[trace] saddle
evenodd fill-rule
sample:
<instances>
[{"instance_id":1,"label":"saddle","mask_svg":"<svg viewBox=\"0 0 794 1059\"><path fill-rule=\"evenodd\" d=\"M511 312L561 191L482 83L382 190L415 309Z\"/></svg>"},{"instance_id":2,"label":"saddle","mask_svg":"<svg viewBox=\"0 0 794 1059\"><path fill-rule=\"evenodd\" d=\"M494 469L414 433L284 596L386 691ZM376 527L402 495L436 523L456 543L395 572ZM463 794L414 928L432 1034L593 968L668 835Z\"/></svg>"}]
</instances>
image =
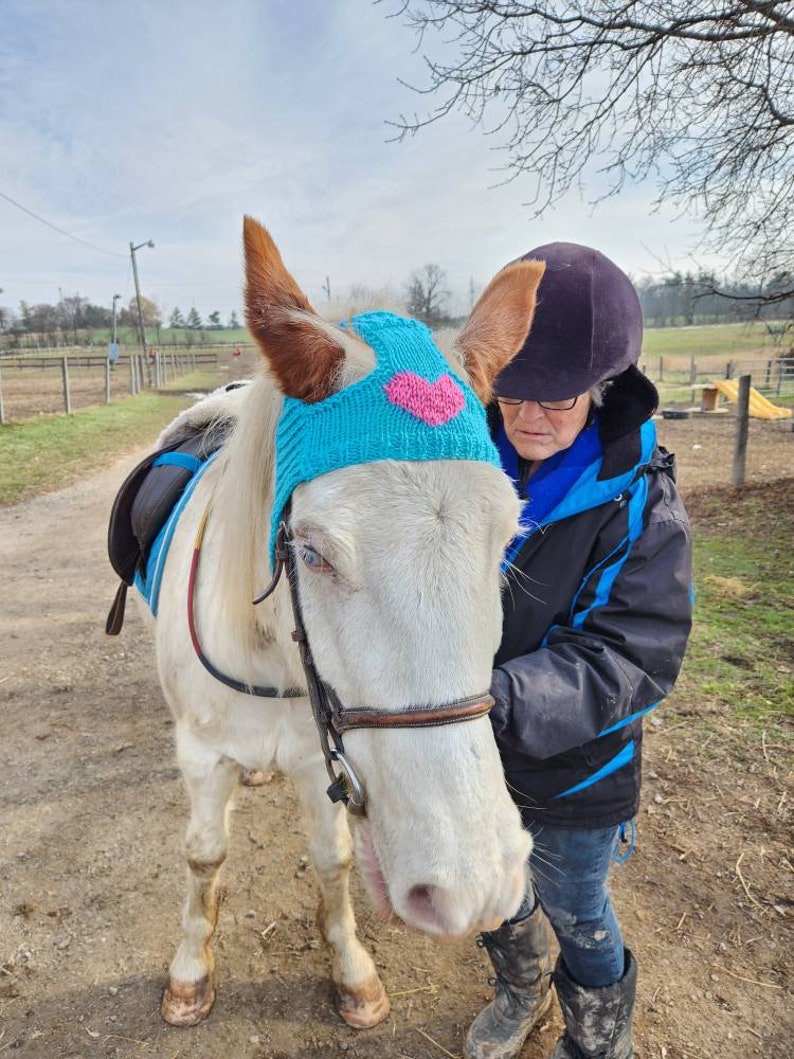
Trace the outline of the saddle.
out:
<instances>
[{"instance_id":1,"label":"saddle","mask_svg":"<svg viewBox=\"0 0 794 1059\"><path fill-rule=\"evenodd\" d=\"M221 447L234 422L230 420L227 425L215 423L209 432L204 425L173 440L169 444L146 456L128 475L115 498L111 512L108 531L108 553L111 565L121 581L106 621L106 634L119 635L123 625L127 588L135 583L136 576L145 577L151 547L189 483L208 458Z\"/></svg>"}]
</instances>

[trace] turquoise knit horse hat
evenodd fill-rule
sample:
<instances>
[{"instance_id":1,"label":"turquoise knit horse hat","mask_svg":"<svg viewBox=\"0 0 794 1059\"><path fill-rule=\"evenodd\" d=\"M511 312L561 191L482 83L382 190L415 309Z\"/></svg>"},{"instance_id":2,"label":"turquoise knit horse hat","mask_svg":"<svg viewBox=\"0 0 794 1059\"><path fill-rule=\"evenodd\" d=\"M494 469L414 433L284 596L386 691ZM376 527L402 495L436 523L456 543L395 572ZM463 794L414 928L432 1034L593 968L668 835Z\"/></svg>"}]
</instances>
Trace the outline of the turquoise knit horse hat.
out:
<instances>
[{"instance_id":1,"label":"turquoise knit horse hat","mask_svg":"<svg viewBox=\"0 0 794 1059\"><path fill-rule=\"evenodd\" d=\"M365 377L321 401L312 404L293 397L285 397L275 439L276 471L270 542L270 561L274 567L275 543L285 505L298 485L340 468L381 460L461 460L485 462L501 468L500 458L489 434L484 407L470 387L454 372L433 341L429 329L422 323L385 312L372 312L356 316L346 325L375 351L376 368Z\"/></svg>"}]
</instances>

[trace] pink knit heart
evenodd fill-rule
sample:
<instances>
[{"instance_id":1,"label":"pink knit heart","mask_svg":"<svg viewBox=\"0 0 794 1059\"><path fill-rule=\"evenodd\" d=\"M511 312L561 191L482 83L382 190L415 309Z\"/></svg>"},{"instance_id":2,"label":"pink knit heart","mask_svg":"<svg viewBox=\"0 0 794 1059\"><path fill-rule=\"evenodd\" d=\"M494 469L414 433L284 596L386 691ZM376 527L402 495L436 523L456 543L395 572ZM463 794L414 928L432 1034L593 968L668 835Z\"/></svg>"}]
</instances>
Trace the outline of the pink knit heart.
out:
<instances>
[{"instance_id":1,"label":"pink knit heart","mask_svg":"<svg viewBox=\"0 0 794 1059\"><path fill-rule=\"evenodd\" d=\"M459 385L448 373L431 383L426 379L410 371L402 371L395 374L384 388L389 402L396 405L430 426L438 426L447 423L460 413L465 407L465 397Z\"/></svg>"}]
</instances>

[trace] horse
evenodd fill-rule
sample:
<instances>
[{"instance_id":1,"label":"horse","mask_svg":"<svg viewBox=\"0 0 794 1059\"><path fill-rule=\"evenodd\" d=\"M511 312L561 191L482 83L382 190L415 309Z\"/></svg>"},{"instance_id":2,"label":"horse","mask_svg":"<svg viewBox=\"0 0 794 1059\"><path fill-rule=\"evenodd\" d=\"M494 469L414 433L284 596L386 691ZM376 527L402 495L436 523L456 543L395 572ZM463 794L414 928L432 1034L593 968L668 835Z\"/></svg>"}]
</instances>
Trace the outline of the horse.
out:
<instances>
[{"instance_id":1,"label":"horse","mask_svg":"<svg viewBox=\"0 0 794 1059\"><path fill-rule=\"evenodd\" d=\"M191 802L186 838L187 888L179 940L162 1000L161 1015L172 1025L195 1025L214 1004L212 937L217 917L216 879L227 852L229 803L243 771L278 769L293 779L307 820L310 850L321 890L320 928L330 950L338 1013L353 1028L373 1026L388 1016L389 1000L371 957L359 941L348 888L352 848L377 911L429 935L456 936L494 927L516 910L523 895L531 840L509 795L487 715L491 666L501 630L500 560L518 525L519 505L509 480L492 457L483 408L497 374L520 348L530 328L542 263L514 262L494 277L474 307L449 359L443 359L422 324L389 314L367 314L340 328L321 319L286 268L271 235L251 217L244 218L245 318L264 360L256 380L218 401L211 414L234 422L222 447L203 467L179 513L160 574L154 633L160 682L175 722L176 754ZM415 356L438 377L416 369Z\"/></svg>"}]
</instances>

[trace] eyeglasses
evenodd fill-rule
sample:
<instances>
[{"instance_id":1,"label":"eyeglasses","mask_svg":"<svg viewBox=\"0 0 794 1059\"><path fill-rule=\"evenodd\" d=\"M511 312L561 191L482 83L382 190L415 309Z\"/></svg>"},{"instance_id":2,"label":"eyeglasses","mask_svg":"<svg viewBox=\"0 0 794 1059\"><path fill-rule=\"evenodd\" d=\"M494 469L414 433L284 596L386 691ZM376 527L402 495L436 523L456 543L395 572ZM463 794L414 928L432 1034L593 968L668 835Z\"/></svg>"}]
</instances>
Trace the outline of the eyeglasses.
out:
<instances>
[{"instance_id":1,"label":"eyeglasses","mask_svg":"<svg viewBox=\"0 0 794 1059\"><path fill-rule=\"evenodd\" d=\"M542 409L553 411L568 411L574 408L578 401L579 397L578 395L572 398L555 401L538 401L536 402ZM524 403L526 399L497 396L497 400L501 404L512 407L518 406Z\"/></svg>"}]
</instances>

